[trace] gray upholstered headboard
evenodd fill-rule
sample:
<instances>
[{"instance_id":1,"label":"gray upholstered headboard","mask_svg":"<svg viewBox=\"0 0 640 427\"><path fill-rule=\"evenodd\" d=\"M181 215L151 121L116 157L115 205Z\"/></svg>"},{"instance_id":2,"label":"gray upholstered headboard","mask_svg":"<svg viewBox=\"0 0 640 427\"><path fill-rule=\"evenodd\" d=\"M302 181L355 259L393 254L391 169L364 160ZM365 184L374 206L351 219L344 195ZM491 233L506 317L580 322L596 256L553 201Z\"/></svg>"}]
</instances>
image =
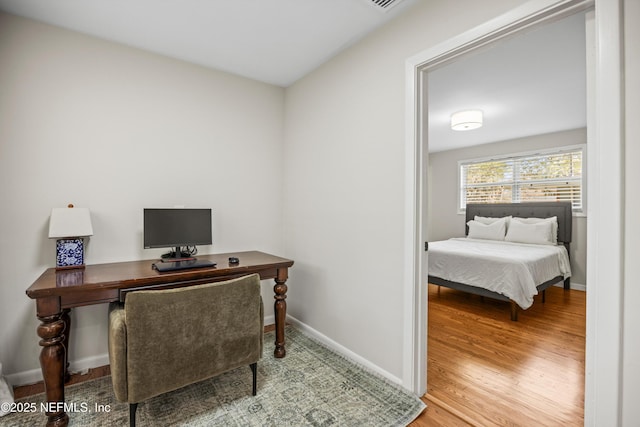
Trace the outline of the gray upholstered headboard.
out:
<instances>
[{"instance_id":1,"label":"gray upholstered headboard","mask_svg":"<svg viewBox=\"0 0 640 427\"><path fill-rule=\"evenodd\" d=\"M572 238L572 213L571 202L526 202L524 203L473 204L467 204L466 209L466 217L465 224L476 216L493 217L499 217L508 216L546 218L556 216L558 220L558 242L570 243ZM465 235L469 232L467 225Z\"/></svg>"}]
</instances>

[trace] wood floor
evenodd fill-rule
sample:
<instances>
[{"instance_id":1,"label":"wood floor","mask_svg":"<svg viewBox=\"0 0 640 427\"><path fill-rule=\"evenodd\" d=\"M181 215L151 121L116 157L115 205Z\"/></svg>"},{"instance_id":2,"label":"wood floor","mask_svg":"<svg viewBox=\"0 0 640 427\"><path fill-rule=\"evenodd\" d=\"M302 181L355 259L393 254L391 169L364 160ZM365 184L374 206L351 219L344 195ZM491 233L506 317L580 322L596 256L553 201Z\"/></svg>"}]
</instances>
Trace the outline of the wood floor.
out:
<instances>
[{"instance_id":1,"label":"wood floor","mask_svg":"<svg viewBox=\"0 0 640 427\"><path fill-rule=\"evenodd\" d=\"M531 309L520 312L518 322L509 321L509 303L469 295L461 292L429 285L428 354L428 392L423 399L429 406L411 427L439 426L583 426L584 415L585 292L554 287L548 289L545 304L538 295Z\"/></svg>"}]
</instances>

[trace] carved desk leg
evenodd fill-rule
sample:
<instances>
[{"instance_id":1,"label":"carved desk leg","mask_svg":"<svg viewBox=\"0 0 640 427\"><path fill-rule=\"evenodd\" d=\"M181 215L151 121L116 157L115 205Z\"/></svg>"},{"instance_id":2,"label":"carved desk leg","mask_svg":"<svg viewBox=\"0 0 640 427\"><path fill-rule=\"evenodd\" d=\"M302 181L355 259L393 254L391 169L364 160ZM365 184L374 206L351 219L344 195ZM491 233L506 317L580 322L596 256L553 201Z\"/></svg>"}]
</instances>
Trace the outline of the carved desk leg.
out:
<instances>
[{"instance_id":1,"label":"carved desk leg","mask_svg":"<svg viewBox=\"0 0 640 427\"><path fill-rule=\"evenodd\" d=\"M287 286L285 283L288 277L288 269L283 268L278 270L278 274L276 280L275 278L276 284L274 287L275 297L274 309L275 313L275 320L276 334L274 356L277 358L282 358L286 356L285 343L285 331L284 333L286 317L286 298Z\"/></svg>"},{"instance_id":2,"label":"carved desk leg","mask_svg":"<svg viewBox=\"0 0 640 427\"><path fill-rule=\"evenodd\" d=\"M63 309L61 317L65 324L63 345L65 350L64 371L64 379L65 383L69 382L70 378L69 365L69 359L68 361L69 353L69 345L71 326L70 309Z\"/></svg>"},{"instance_id":3,"label":"carved desk leg","mask_svg":"<svg viewBox=\"0 0 640 427\"><path fill-rule=\"evenodd\" d=\"M46 413L48 417L47 427L60 427L67 426L69 419L62 406L55 403L65 401L64 392L64 381L66 357L66 350L64 345L65 337L65 322L58 297L37 299L37 312L38 318L41 322L37 329L38 335L41 339L39 343L42 347L40 358L40 362L44 380L46 396L49 407Z\"/></svg>"}]
</instances>

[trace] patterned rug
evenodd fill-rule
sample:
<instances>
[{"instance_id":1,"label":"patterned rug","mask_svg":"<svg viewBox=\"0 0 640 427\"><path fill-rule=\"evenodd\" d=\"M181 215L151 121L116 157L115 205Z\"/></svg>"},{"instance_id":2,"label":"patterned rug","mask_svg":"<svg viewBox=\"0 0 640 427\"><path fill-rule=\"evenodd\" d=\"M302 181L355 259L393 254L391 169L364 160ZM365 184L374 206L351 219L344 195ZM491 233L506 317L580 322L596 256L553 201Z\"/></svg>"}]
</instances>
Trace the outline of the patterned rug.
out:
<instances>
[{"instance_id":1,"label":"patterned rug","mask_svg":"<svg viewBox=\"0 0 640 427\"><path fill-rule=\"evenodd\" d=\"M252 374L248 366L231 371L219 376L139 403L136 420L139 426L297 426L406 426L421 413L426 406L420 399L399 386L343 357L291 326L286 327L287 356L281 360L273 357L274 332L266 333L263 358L258 363L258 391L255 397L251 395ZM115 401L110 376L67 387L65 391L67 404L76 411L69 411L71 426L128 426L128 405ZM45 425L45 416L39 409L45 395L36 395L19 401L37 407L35 413L16 413L0 418L0 426L24 426Z\"/></svg>"}]
</instances>

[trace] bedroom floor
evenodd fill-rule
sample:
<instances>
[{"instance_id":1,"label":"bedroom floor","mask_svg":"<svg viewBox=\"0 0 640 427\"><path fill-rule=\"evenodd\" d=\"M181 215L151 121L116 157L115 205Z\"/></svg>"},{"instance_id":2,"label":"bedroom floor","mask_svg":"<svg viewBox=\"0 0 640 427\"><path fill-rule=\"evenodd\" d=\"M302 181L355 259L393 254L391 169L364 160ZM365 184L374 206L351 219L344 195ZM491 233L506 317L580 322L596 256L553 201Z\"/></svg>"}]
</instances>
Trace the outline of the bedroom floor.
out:
<instances>
[{"instance_id":1,"label":"bedroom floor","mask_svg":"<svg viewBox=\"0 0 640 427\"><path fill-rule=\"evenodd\" d=\"M461 292L429 285L428 362L428 392L425 398L427 404L455 414L462 423L458 425L505 426L582 426L584 418L585 320L586 292L553 287L547 290L546 302L542 305L541 296L537 296L532 307L519 313L518 322L509 321L509 303L478 297ZM421 415L411 426L426 425Z\"/></svg>"}]
</instances>

